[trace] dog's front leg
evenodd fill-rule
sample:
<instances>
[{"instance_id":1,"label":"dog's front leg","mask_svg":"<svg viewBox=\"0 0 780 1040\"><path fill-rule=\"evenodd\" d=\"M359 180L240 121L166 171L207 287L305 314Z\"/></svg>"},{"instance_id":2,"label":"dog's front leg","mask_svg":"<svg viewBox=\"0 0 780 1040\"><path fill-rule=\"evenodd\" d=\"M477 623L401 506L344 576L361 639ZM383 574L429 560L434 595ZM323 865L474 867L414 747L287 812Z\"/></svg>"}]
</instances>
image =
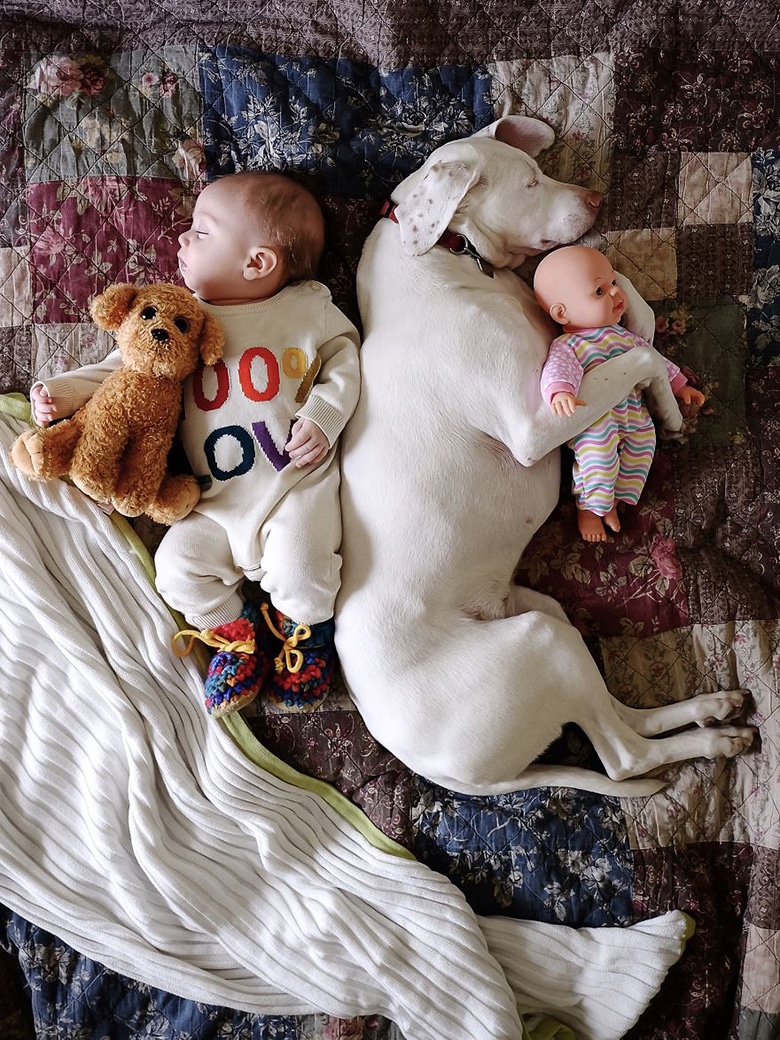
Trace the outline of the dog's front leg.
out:
<instances>
[{"instance_id":1,"label":"dog's front leg","mask_svg":"<svg viewBox=\"0 0 780 1040\"><path fill-rule=\"evenodd\" d=\"M626 307L621 322L628 329L648 342L653 343L655 331L655 315L651 307L638 292L631 281L619 272L615 272L617 281L626 301Z\"/></svg>"},{"instance_id":2,"label":"dog's front leg","mask_svg":"<svg viewBox=\"0 0 780 1040\"><path fill-rule=\"evenodd\" d=\"M573 415L562 417L555 416L549 406L539 398L537 411L512 440L509 445L519 462L527 466L533 465L548 453L588 427L621 401L637 386L647 390L651 409L659 422L662 436L672 438L682 436L683 419L669 382L664 358L653 347L635 347L619 356L596 366L585 374L578 395L585 404L576 408Z\"/></svg>"}]
</instances>

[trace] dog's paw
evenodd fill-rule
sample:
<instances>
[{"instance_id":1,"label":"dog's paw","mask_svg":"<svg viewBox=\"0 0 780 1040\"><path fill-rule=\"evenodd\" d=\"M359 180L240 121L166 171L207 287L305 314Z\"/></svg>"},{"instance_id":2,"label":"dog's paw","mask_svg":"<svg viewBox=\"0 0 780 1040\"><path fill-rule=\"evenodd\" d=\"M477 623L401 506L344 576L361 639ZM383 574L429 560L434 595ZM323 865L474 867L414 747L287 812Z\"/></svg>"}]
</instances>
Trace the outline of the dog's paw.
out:
<instances>
[{"instance_id":1,"label":"dog's paw","mask_svg":"<svg viewBox=\"0 0 780 1040\"><path fill-rule=\"evenodd\" d=\"M747 690L741 690L721 691L709 694L700 695L696 700L698 712L696 724L702 727L711 727L734 721L743 716L747 708L751 696Z\"/></svg>"},{"instance_id":2,"label":"dog's paw","mask_svg":"<svg viewBox=\"0 0 780 1040\"><path fill-rule=\"evenodd\" d=\"M705 757L714 759L720 757L732 758L747 750L753 743L756 737L757 730L753 727L722 726L712 728L707 731L709 738L708 742L709 746Z\"/></svg>"}]
</instances>

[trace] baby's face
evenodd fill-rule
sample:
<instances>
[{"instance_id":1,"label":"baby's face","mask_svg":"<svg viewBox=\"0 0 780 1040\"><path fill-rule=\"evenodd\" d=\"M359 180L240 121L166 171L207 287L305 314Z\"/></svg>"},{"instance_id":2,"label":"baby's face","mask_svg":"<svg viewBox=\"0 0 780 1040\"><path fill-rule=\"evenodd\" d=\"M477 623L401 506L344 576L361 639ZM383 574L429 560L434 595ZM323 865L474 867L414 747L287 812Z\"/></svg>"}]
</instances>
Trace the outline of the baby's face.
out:
<instances>
[{"instance_id":1,"label":"baby's face","mask_svg":"<svg viewBox=\"0 0 780 1040\"><path fill-rule=\"evenodd\" d=\"M258 296L251 290L256 288L245 279L246 265L251 253L251 242L240 201L231 192L228 184L218 181L205 188L197 198L193 212L191 227L179 237L178 261L180 273L187 287L205 301L217 304L243 303Z\"/></svg>"},{"instance_id":2,"label":"baby's face","mask_svg":"<svg viewBox=\"0 0 780 1040\"><path fill-rule=\"evenodd\" d=\"M605 256L594 250L578 254L576 264L567 265L561 273L561 289L559 295L565 306L565 330L596 328L617 323L625 310L626 302L625 297L617 282L614 270Z\"/></svg>"}]
</instances>

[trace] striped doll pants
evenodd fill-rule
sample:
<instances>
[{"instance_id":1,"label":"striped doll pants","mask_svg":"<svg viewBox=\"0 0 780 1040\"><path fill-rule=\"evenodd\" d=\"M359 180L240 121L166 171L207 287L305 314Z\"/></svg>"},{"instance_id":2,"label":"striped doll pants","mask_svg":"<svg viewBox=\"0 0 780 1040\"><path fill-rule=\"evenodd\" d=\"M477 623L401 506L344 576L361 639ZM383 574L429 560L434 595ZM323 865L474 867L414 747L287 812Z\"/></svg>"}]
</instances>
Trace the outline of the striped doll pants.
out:
<instances>
[{"instance_id":1,"label":"striped doll pants","mask_svg":"<svg viewBox=\"0 0 780 1040\"><path fill-rule=\"evenodd\" d=\"M635 506L644 487L654 455L656 442L656 431L647 407L639 394L633 394L568 443L575 453L573 469L573 490L579 508L588 510L600 516L606 515L619 500Z\"/></svg>"}]
</instances>

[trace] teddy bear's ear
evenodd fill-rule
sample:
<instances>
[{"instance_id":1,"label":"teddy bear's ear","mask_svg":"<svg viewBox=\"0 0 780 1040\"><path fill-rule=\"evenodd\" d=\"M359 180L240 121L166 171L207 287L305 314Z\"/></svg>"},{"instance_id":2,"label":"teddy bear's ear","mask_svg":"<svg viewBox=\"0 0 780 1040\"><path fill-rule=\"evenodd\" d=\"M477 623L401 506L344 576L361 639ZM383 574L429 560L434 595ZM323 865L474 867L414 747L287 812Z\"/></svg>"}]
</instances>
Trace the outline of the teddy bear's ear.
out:
<instances>
[{"instance_id":1,"label":"teddy bear's ear","mask_svg":"<svg viewBox=\"0 0 780 1040\"><path fill-rule=\"evenodd\" d=\"M212 365L221 359L225 342L223 331L218 321L210 315L206 314L200 338L200 355L205 365Z\"/></svg>"},{"instance_id":2,"label":"teddy bear's ear","mask_svg":"<svg viewBox=\"0 0 780 1040\"><path fill-rule=\"evenodd\" d=\"M134 285L120 283L109 287L101 294L93 299L89 309L93 320L100 328L108 330L116 330L121 325L138 293L138 289Z\"/></svg>"}]
</instances>

